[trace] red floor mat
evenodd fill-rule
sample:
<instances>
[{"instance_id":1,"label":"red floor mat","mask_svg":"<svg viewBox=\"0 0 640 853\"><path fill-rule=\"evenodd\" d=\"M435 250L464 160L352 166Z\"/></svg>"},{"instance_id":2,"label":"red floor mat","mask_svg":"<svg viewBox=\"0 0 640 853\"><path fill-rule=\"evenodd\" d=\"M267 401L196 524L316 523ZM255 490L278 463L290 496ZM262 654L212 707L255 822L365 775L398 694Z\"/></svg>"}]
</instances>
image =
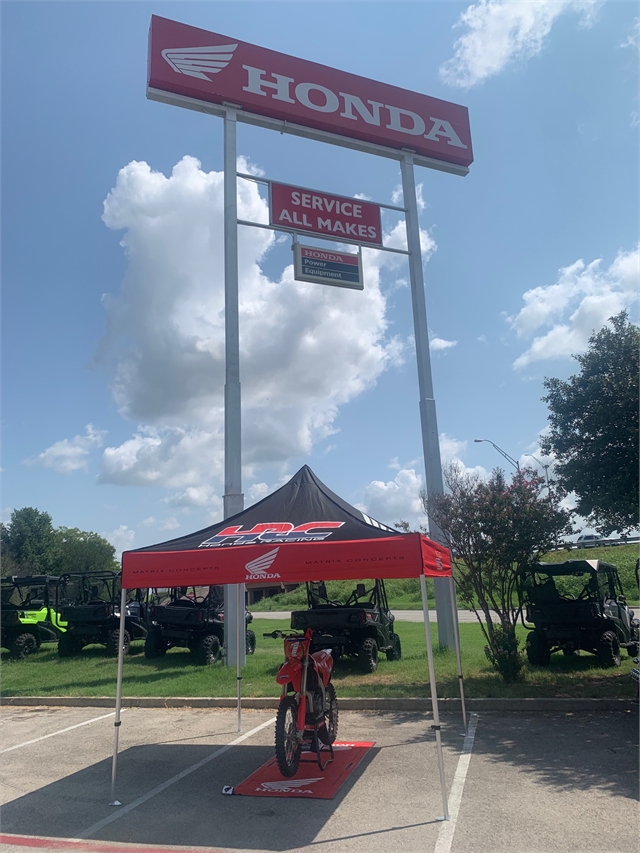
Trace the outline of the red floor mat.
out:
<instances>
[{"instance_id":1,"label":"red floor mat","mask_svg":"<svg viewBox=\"0 0 640 853\"><path fill-rule=\"evenodd\" d=\"M318 798L327 799L333 798L341 786L361 761L375 742L335 742L334 747L334 760L321 771L316 759L315 753L304 751L297 773L292 778L285 778L280 774L275 757L270 760L233 789L233 793L250 796ZM323 753L323 762L329 754ZM227 788L224 793L232 793Z\"/></svg>"}]
</instances>

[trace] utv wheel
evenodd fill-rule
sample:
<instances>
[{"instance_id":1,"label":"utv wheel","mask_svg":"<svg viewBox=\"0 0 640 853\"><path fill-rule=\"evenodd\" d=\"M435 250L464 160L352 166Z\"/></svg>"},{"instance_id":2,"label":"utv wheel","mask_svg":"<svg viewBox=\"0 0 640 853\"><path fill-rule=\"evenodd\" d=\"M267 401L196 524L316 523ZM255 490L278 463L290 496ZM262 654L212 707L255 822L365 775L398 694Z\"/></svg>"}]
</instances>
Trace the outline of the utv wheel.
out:
<instances>
[{"instance_id":1,"label":"utv wheel","mask_svg":"<svg viewBox=\"0 0 640 853\"><path fill-rule=\"evenodd\" d=\"M252 655L255 653L256 645L256 637L255 632L251 630L246 630L246 655Z\"/></svg>"},{"instance_id":2,"label":"utv wheel","mask_svg":"<svg viewBox=\"0 0 640 853\"><path fill-rule=\"evenodd\" d=\"M549 644L543 632L533 631L528 634L526 642L526 652L529 663L535 666L545 666L549 665L551 656Z\"/></svg>"},{"instance_id":3,"label":"utv wheel","mask_svg":"<svg viewBox=\"0 0 640 853\"><path fill-rule=\"evenodd\" d=\"M107 653L111 656L118 656L119 650L119 629L114 629L109 632L106 645ZM131 641L129 633L125 629L124 633L123 644L123 651L124 655L128 655Z\"/></svg>"},{"instance_id":4,"label":"utv wheel","mask_svg":"<svg viewBox=\"0 0 640 853\"><path fill-rule=\"evenodd\" d=\"M217 636L210 634L202 638L195 649L195 656L197 664L202 665L210 665L214 664L220 659L221 653L221 648L219 640Z\"/></svg>"},{"instance_id":5,"label":"utv wheel","mask_svg":"<svg viewBox=\"0 0 640 853\"><path fill-rule=\"evenodd\" d=\"M275 748L277 764L281 774L285 777L291 777L295 775L299 765L302 745L296 736L297 726L297 716L298 706L294 696L286 696L280 702L277 713L275 731Z\"/></svg>"},{"instance_id":6,"label":"utv wheel","mask_svg":"<svg viewBox=\"0 0 640 853\"><path fill-rule=\"evenodd\" d=\"M637 643L635 643L628 646L627 647L627 652L629 656L633 658L638 656L638 650L639 648Z\"/></svg>"},{"instance_id":7,"label":"utv wheel","mask_svg":"<svg viewBox=\"0 0 640 853\"><path fill-rule=\"evenodd\" d=\"M392 648L386 652L386 656L388 661L397 661L401 659L401 644L399 636L396 633L392 633L391 638Z\"/></svg>"},{"instance_id":8,"label":"utv wheel","mask_svg":"<svg viewBox=\"0 0 640 853\"><path fill-rule=\"evenodd\" d=\"M145 658L150 659L157 658L165 655L167 650L167 642L162 637L161 631L152 629L146 637L144 649Z\"/></svg>"},{"instance_id":9,"label":"utv wheel","mask_svg":"<svg viewBox=\"0 0 640 853\"><path fill-rule=\"evenodd\" d=\"M38 650L38 642L35 636L31 633L25 632L16 637L10 647L10 655L12 659L19 660L24 659Z\"/></svg>"},{"instance_id":10,"label":"utv wheel","mask_svg":"<svg viewBox=\"0 0 640 853\"><path fill-rule=\"evenodd\" d=\"M621 664L621 659L619 643L615 633L611 631L607 631L602 634L598 642L597 649L597 656L598 660L603 667L619 667Z\"/></svg>"},{"instance_id":11,"label":"utv wheel","mask_svg":"<svg viewBox=\"0 0 640 853\"><path fill-rule=\"evenodd\" d=\"M58 642L58 653L59 657L64 658L73 656L80 651L80 647L75 637L70 632L66 632L60 635Z\"/></svg>"},{"instance_id":12,"label":"utv wheel","mask_svg":"<svg viewBox=\"0 0 640 853\"><path fill-rule=\"evenodd\" d=\"M378 666L378 647L376 642L373 638L367 637L360 644L358 652L358 657L364 672L369 673L375 672Z\"/></svg>"}]
</instances>

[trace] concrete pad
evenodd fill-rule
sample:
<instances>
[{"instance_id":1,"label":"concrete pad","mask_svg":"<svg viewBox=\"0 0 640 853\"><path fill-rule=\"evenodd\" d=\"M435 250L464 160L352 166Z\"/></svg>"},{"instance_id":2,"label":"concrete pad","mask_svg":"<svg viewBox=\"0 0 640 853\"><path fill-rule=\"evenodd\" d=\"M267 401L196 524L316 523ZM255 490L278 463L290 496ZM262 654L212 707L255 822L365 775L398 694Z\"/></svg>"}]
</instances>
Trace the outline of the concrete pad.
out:
<instances>
[{"instance_id":1,"label":"concrete pad","mask_svg":"<svg viewBox=\"0 0 640 853\"><path fill-rule=\"evenodd\" d=\"M629 853L638 835L637 784L637 713L480 715L466 778L460 779L459 762L463 739L459 715L442 715L446 784L463 791L455 825L436 822L443 811L432 719L415 712L340 712L340 739L376 741L376 745L333 800L271 800L221 795L223 785L236 785L273 755L273 711L243 711L243 741L231 746L238 738L235 711L215 709L128 709L121 721L117 795L123 806L109 807L113 717L63 732L65 728L100 717L104 711L89 708L31 709L2 707L3 748L16 747L2 756L2 832L53 837L65 849L65 839L87 838L85 850L92 851L93 842L194 848L205 851L364 853L503 853ZM57 731L61 733L25 746L19 745ZM311 777L319 775L317 765L309 764ZM15 849L9 840L5 853Z\"/></svg>"}]
</instances>

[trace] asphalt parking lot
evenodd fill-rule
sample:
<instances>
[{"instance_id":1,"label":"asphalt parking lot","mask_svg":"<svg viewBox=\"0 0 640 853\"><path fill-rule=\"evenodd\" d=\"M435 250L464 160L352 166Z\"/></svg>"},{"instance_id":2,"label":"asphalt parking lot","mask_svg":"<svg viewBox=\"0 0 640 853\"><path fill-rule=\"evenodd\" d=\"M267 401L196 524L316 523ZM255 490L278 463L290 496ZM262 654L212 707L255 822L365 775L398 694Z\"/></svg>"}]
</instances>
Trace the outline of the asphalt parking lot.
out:
<instances>
[{"instance_id":1,"label":"asphalt parking lot","mask_svg":"<svg viewBox=\"0 0 640 853\"><path fill-rule=\"evenodd\" d=\"M242 734L237 732L235 711L202 709L127 709L122 716L116 795L123 805L109 806L114 717L100 708L1 708L2 850L50 849L91 851L163 845L209 851L313 851L317 853L504 853L627 853L638 848L638 712L531 714L485 714L471 719L476 735L464 739L460 718L448 713L441 718L451 821L438 822L442 807L435 743L428 717L411 712L342 712L339 738L377 742L333 800L311 800L222 796L222 785L236 785L273 755L273 711L244 710Z\"/></svg>"}]
</instances>

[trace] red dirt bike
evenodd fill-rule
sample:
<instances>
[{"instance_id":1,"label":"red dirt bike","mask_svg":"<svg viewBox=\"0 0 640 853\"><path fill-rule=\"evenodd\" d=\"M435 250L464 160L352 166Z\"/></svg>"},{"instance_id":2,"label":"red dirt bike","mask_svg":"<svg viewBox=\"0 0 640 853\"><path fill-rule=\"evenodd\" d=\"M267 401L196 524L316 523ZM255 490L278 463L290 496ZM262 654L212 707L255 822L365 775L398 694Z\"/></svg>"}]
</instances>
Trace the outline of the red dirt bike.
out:
<instances>
[{"instance_id":1,"label":"red dirt bike","mask_svg":"<svg viewBox=\"0 0 640 853\"><path fill-rule=\"evenodd\" d=\"M310 654L312 632L309 628L304 634L277 630L262 636L284 639L285 661L280 665L275 680L283 687L276 719L275 738L275 750L278 767L284 777L293 777L298 769L304 744L308 744L316 756L321 771L333 760L333 744L337 736L338 726L338 708L335 690L331 681L333 659L330 650L323 650ZM321 753L328 751L330 755L323 764Z\"/></svg>"}]
</instances>

